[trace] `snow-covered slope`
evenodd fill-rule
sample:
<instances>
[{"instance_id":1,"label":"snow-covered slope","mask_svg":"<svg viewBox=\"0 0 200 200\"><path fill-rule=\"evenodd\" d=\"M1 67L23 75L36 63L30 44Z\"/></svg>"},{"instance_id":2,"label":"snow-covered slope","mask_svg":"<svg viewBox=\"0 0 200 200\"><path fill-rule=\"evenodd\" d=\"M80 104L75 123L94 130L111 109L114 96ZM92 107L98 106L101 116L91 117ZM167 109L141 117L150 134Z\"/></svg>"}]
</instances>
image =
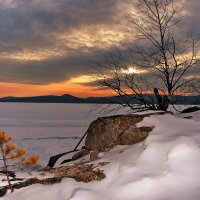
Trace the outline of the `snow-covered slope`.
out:
<instances>
[{"instance_id":1,"label":"snow-covered slope","mask_svg":"<svg viewBox=\"0 0 200 200\"><path fill-rule=\"evenodd\" d=\"M145 142L131 146L118 146L104 154L100 154L101 158L93 163L106 162L110 162L106 165L101 167L104 171L106 178L99 182L96 181L88 183L77 182L70 178L65 178L61 183L48 186L40 185L33 185L16 191L11 194L9 193L1 199L8 200L36 200L40 199L45 200L200 200L200 172L199 168L200 164L200 112L196 112L187 116L194 116L194 118L187 119L183 118L186 115L175 115L167 114L158 116L158 115L145 118L138 126L154 126L154 128Z\"/></svg>"}]
</instances>

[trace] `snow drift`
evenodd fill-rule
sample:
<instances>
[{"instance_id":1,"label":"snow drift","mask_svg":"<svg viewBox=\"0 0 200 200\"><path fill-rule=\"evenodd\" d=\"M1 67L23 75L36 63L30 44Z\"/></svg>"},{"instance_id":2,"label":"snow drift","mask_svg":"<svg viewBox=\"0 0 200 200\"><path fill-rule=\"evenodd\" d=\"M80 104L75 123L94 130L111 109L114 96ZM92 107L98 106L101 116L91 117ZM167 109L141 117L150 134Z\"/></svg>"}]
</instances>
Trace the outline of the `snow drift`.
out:
<instances>
[{"instance_id":1,"label":"snow drift","mask_svg":"<svg viewBox=\"0 0 200 200\"><path fill-rule=\"evenodd\" d=\"M90 162L105 172L106 178L101 181L95 181L88 183L78 182L70 178L65 178L61 183L47 186L37 184L17 190L13 194L8 193L1 199L8 200L20 200L24 199L35 200L41 199L46 200L134 200L200 200L200 172L199 168L200 164L200 111L186 115L173 115L169 114L161 115L154 115L146 118L141 122L137 124L137 127L148 126L154 128L145 141L134 145L118 146L107 152L99 154L100 159ZM103 166L98 165L102 162L109 163ZM186 119L187 116L189 115L193 118Z\"/></svg>"}]
</instances>

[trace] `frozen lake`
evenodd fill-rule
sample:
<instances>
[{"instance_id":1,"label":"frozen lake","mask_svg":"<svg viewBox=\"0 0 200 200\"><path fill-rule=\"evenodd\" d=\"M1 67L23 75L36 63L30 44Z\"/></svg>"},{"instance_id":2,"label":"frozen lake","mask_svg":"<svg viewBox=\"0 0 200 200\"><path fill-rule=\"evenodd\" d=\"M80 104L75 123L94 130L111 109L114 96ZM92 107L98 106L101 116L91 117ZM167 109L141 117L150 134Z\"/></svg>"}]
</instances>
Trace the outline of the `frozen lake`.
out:
<instances>
[{"instance_id":1,"label":"frozen lake","mask_svg":"<svg viewBox=\"0 0 200 200\"><path fill-rule=\"evenodd\" d=\"M31 154L39 154L41 157L41 165L45 166L47 163L50 156L71 150L72 150L87 129L91 121L98 117L98 112L89 112L93 105L85 104L55 104L33 103L0 103L0 129L6 131L10 135L14 137L14 143L16 143L18 147L23 147L28 149Z\"/></svg>"},{"instance_id":2,"label":"frozen lake","mask_svg":"<svg viewBox=\"0 0 200 200\"><path fill-rule=\"evenodd\" d=\"M90 123L94 120L99 116L105 115L105 113L99 113L99 110L94 110L95 105L87 104L73 104L29 103L0 103L0 129L5 131L14 138L13 142L17 144L18 147L22 148L27 148L31 154L38 154L42 157L40 163L42 166L46 166L50 157L54 155L72 150L86 131ZM84 144L80 145L80 149L81 148ZM126 111L122 111L123 114Z\"/></svg>"}]
</instances>

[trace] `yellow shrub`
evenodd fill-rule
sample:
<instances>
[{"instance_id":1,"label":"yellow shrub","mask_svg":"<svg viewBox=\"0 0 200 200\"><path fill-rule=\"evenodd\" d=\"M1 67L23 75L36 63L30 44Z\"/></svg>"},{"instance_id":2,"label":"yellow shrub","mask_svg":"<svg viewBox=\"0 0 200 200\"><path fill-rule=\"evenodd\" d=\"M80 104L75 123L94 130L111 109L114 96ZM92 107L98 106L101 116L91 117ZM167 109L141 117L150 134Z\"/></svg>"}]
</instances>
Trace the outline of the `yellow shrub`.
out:
<instances>
[{"instance_id":1,"label":"yellow shrub","mask_svg":"<svg viewBox=\"0 0 200 200\"><path fill-rule=\"evenodd\" d=\"M0 142L1 144L9 142L12 138L11 136L7 135L4 131L0 131Z\"/></svg>"},{"instance_id":2,"label":"yellow shrub","mask_svg":"<svg viewBox=\"0 0 200 200\"><path fill-rule=\"evenodd\" d=\"M4 146L5 155L7 155L12 151L16 149L16 145L14 144L6 144L5 148Z\"/></svg>"},{"instance_id":3,"label":"yellow shrub","mask_svg":"<svg viewBox=\"0 0 200 200\"><path fill-rule=\"evenodd\" d=\"M16 158L20 157L28 152L28 150L24 148L20 149L19 149L16 154L16 156L15 154Z\"/></svg>"},{"instance_id":4,"label":"yellow shrub","mask_svg":"<svg viewBox=\"0 0 200 200\"><path fill-rule=\"evenodd\" d=\"M32 166L36 165L39 160L40 160L40 156L38 155L34 155L36 156L32 156L28 158L24 158L21 160L23 164L25 164L27 166Z\"/></svg>"},{"instance_id":5,"label":"yellow shrub","mask_svg":"<svg viewBox=\"0 0 200 200\"><path fill-rule=\"evenodd\" d=\"M37 164L37 163L40 158L38 155L33 156L28 158L25 158L22 156L28 152L27 149L23 148L16 150L16 145L14 144L7 144L12 138L12 137L8 135L3 131L0 130L0 151L2 155L3 165L1 169L6 172L5 173L7 178L9 189L10 187L11 192L15 191L14 190L11 183L9 175L9 167L12 166L16 167L17 165L19 170L23 170L23 167L31 167ZM7 163L8 159L15 160L17 160L17 162L12 165L7 166L9 165Z\"/></svg>"}]
</instances>

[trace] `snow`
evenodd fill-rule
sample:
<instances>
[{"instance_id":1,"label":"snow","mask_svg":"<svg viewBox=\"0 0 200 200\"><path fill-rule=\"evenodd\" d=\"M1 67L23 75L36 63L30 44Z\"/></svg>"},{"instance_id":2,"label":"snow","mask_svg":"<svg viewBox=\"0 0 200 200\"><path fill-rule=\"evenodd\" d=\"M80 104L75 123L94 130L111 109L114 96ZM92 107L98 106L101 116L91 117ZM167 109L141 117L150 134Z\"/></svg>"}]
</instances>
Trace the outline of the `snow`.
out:
<instances>
[{"instance_id":1,"label":"snow","mask_svg":"<svg viewBox=\"0 0 200 200\"><path fill-rule=\"evenodd\" d=\"M118 146L105 153L101 153L100 158L92 163L104 171L106 178L101 181L96 181L88 183L77 182L73 179L69 178L65 178L61 183L52 185L41 185L37 184L15 191L12 194L8 192L2 199L5 200L20 200L24 199L35 200L41 199L46 200L147 200L200 200L200 172L199 168L200 164L200 111L192 113L184 114L176 114L154 115L146 118L141 122L137 124L138 127L143 126L153 126L154 128L149 137L144 142L134 145L128 146ZM91 121L98 116L97 112L88 118L83 117L91 105L70 105L58 104L54 109L53 105L29 104L11 104L7 106L11 109L7 112L5 108L0 104L3 110L0 116L0 124L7 124L3 127L11 134L14 134L18 143L25 145L27 141L32 152L36 149L41 153L44 160L49 158L47 151L58 154L57 145L60 152L64 152L70 149L78 140L71 137L81 137ZM54 138L50 139L47 137L67 137L63 140ZM108 164L103 166L97 164L101 162L108 162ZM11 113L17 115L17 118L11 117ZM22 140L29 137L33 140ZM184 118L189 116L193 117L188 119ZM44 137L47 139L37 140ZM2 116L5 111L5 118Z\"/></svg>"}]
</instances>

